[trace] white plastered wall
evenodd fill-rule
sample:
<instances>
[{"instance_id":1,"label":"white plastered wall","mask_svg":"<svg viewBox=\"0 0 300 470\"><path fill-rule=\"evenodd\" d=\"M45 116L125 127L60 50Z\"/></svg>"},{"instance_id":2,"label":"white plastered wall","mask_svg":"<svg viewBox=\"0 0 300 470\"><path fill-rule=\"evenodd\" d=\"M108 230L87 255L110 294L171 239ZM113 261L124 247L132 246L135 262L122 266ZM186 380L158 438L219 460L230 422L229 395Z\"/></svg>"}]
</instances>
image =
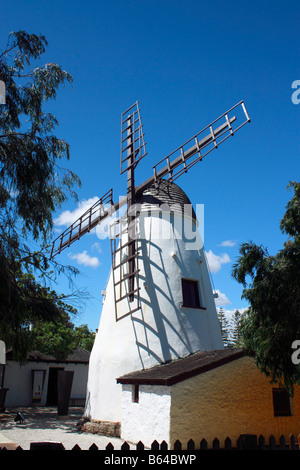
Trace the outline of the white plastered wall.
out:
<instances>
[{"instance_id":1,"label":"white plastered wall","mask_svg":"<svg viewBox=\"0 0 300 470\"><path fill-rule=\"evenodd\" d=\"M133 385L127 384L122 386L122 412L121 437L128 442L137 443L141 440L145 446L150 448L154 440L160 443L163 441L169 443L170 427L170 410L171 400L170 387L149 385L139 385L139 403L133 402Z\"/></svg>"},{"instance_id":2,"label":"white plastered wall","mask_svg":"<svg viewBox=\"0 0 300 470\"><path fill-rule=\"evenodd\" d=\"M8 388L5 404L7 406L32 406L32 370L41 370L45 371L45 380L40 405L42 406L46 405L47 398L49 371L49 367L56 367L74 371L71 393L71 398L79 398L84 399L86 396L86 388L88 373L88 364L75 364L36 362L29 362L23 365L21 365L14 361L7 361L5 372L4 387Z\"/></svg>"}]
</instances>

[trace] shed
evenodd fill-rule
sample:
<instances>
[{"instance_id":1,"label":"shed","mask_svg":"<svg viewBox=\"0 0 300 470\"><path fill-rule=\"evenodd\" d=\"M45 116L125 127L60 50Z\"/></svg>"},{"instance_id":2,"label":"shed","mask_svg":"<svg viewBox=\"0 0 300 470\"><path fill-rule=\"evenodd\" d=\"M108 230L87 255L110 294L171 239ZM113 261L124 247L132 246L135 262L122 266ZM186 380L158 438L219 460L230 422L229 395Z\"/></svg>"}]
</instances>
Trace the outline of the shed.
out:
<instances>
[{"instance_id":1,"label":"shed","mask_svg":"<svg viewBox=\"0 0 300 470\"><path fill-rule=\"evenodd\" d=\"M276 439L282 435L299 434L300 411L300 389L296 387L293 398L289 397L286 391L271 383L267 377L259 371L253 358L244 354L242 349L224 349L211 351L202 351L174 361L145 370L130 373L118 378L117 382L122 384L122 410L121 437L127 441L135 443L141 441L148 447L155 439L159 442L166 441L170 448L178 438L184 446L191 439L199 443L204 437L210 446L216 437L221 441L229 437L234 441L242 434L252 434L268 436L273 434Z\"/></svg>"},{"instance_id":2,"label":"shed","mask_svg":"<svg viewBox=\"0 0 300 470\"><path fill-rule=\"evenodd\" d=\"M3 386L9 389L7 393L5 406L30 406L34 405L47 406L57 406L57 392L58 370L74 371L70 401L70 405L77 406L84 406L86 395L86 390L90 352L78 347L74 352L67 357L65 361L61 361L53 356L42 353L38 351L33 351L28 354L27 362L21 365L17 362L12 360L12 351L7 351Z\"/></svg>"}]
</instances>

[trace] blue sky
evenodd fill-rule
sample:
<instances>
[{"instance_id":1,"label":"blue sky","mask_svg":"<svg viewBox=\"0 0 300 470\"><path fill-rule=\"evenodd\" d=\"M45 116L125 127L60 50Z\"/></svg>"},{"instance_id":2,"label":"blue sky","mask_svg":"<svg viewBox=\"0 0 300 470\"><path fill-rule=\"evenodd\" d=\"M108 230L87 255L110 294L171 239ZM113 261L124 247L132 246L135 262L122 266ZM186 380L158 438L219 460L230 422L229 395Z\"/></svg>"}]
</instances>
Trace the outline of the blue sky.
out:
<instances>
[{"instance_id":1,"label":"blue sky","mask_svg":"<svg viewBox=\"0 0 300 470\"><path fill-rule=\"evenodd\" d=\"M281 248L285 238L280 232L279 223L291 194L286 188L290 180L299 180L300 105L292 103L292 83L300 78L299 60L300 40L299 34L300 6L298 1L201 1L153 0L69 1L15 0L1 4L0 27L0 45L4 49L9 31L23 29L28 32L45 34L49 44L41 63L56 62L73 76L74 83L60 90L55 101L49 107L60 122L56 134L69 142L71 147L71 160L65 164L81 177L82 187L78 192L80 203L98 197L113 187L115 199L126 192L126 175L120 175L120 114L138 99L140 105L148 154L137 167L136 183L140 183L150 176L154 164L240 100L244 100L252 122L177 181L194 204L205 204L204 244L210 260L214 287L224 295L223 308L229 312L247 306L241 299L242 287L231 278L232 265L236 260L240 243L251 240L267 247L272 255ZM59 261L80 267L82 274L76 283L91 294L91 299L82 304L76 324L86 323L94 331L98 326L101 309L101 296L110 268L109 240L99 240L96 235L87 235L61 254ZM71 199L55 216L59 221L64 211L73 212L78 206ZM66 291L68 286L62 280L59 288ZM65 230L65 226L56 224L56 230Z\"/></svg>"}]
</instances>

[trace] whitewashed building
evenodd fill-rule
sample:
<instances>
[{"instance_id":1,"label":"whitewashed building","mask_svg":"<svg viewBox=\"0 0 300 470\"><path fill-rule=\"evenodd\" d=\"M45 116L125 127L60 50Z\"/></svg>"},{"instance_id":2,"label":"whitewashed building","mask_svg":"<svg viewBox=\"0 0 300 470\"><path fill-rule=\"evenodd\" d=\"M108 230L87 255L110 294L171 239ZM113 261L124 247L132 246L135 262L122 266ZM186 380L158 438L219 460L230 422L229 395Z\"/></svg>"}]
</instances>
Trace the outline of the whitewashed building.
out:
<instances>
[{"instance_id":1,"label":"whitewashed building","mask_svg":"<svg viewBox=\"0 0 300 470\"><path fill-rule=\"evenodd\" d=\"M70 405L78 406L76 405L84 406L86 395L86 391L88 372L88 368L90 353L82 348L77 348L74 353L69 355L65 361L60 361L52 356L41 353L38 351L34 351L29 354L26 363L22 365L12 359L11 351L7 351L6 358L6 364L3 373L3 387L8 389L5 402L5 406L31 406L35 405L44 406L56 406L58 402L58 371L62 370L69 371L73 371L73 377L70 401Z\"/></svg>"}]
</instances>

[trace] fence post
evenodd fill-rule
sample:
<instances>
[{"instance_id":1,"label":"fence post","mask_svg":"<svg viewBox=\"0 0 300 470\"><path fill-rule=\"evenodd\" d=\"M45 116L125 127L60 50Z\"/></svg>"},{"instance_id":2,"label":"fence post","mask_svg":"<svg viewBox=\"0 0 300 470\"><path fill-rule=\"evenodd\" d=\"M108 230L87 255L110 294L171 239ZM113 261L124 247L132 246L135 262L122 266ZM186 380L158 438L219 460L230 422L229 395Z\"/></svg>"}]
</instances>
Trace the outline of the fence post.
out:
<instances>
[{"instance_id":1,"label":"fence post","mask_svg":"<svg viewBox=\"0 0 300 470\"><path fill-rule=\"evenodd\" d=\"M266 450L266 447L265 440L264 436L260 435L258 441L258 448L261 450Z\"/></svg>"},{"instance_id":2,"label":"fence post","mask_svg":"<svg viewBox=\"0 0 300 470\"><path fill-rule=\"evenodd\" d=\"M176 440L174 444L174 450L180 450L182 449L182 445L180 441L178 440Z\"/></svg>"},{"instance_id":3,"label":"fence post","mask_svg":"<svg viewBox=\"0 0 300 470\"><path fill-rule=\"evenodd\" d=\"M220 444L218 438L215 438L213 441L213 450L220 450Z\"/></svg>"},{"instance_id":4,"label":"fence post","mask_svg":"<svg viewBox=\"0 0 300 470\"><path fill-rule=\"evenodd\" d=\"M106 447L106 450L113 451L114 449L114 445L113 447L112 443L109 442Z\"/></svg>"},{"instance_id":5,"label":"fence post","mask_svg":"<svg viewBox=\"0 0 300 470\"><path fill-rule=\"evenodd\" d=\"M286 443L285 436L281 435L279 441L281 450L284 450L289 449L288 443L287 445Z\"/></svg>"},{"instance_id":6,"label":"fence post","mask_svg":"<svg viewBox=\"0 0 300 470\"><path fill-rule=\"evenodd\" d=\"M122 451L126 451L130 450L130 446L129 445L126 441L122 444L121 449Z\"/></svg>"},{"instance_id":7,"label":"fence post","mask_svg":"<svg viewBox=\"0 0 300 470\"><path fill-rule=\"evenodd\" d=\"M241 434L239 438L241 447L241 449L246 450L257 450L258 446L257 445L257 435L253 434Z\"/></svg>"},{"instance_id":8,"label":"fence post","mask_svg":"<svg viewBox=\"0 0 300 470\"><path fill-rule=\"evenodd\" d=\"M271 435L269 440L270 446L270 450L277 450L277 448L275 438L273 435Z\"/></svg>"},{"instance_id":9,"label":"fence post","mask_svg":"<svg viewBox=\"0 0 300 470\"><path fill-rule=\"evenodd\" d=\"M200 443L200 450L206 450L208 449L208 445L206 440L203 438Z\"/></svg>"},{"instance_id":10,"label":"fence post","mask_svg":"<svg viewBox=\"0 0 300 470\"><path fill-rule=\"evenodd\" d=\"M93 451L97 451L98 449L97 445L94 443L89 447L89 450Z\"/></svg>"},{"instance_id":11,"label":"fence post","mask_svg":"<svg viewBox=\"0 0 300 470\"><path fill-rule=\"evenodd\" d=\"M291 433L289 437L290 439L290 449L293 450L298 450L299 448L300 447L296 444L296 440L294 435L292 434Z\"/></svg>"},{"instance_id":12,"label":"fence post","mask_svg":"<svg viewBox=\"0 0 300 470\"><path fill-rule=\"evenodd\" d=\"M159 450L159 445L158 441L154 440L151 445L151 450Z\"/></svg>"},{"instance_id":13,"label":"fence post","mask_svg":"<svg viewBox=\"0 0 300 470\"><path fill-rule=\"evenodd\" d=\"M160 445L160 450L164 450L164 451L168 450L168 445L166 441L162 441Z\"/></svg>"},{"instance_id":14,"label":"fence post","mask_svg":"<svg viewBox=\"0 0 300 470\"><path fill-rule=\"evenodd\" d=\"M187 444L187 450L195 450L195 444L193 440L191 439L190 439Z\"/></svg>"},{"instance_id":15,"label":"fence post","mask_svg":"<svg viewBox=\"0 0 300 470\"><path fill-rule=\"evenodd\" d=\"M75 444L73 448L70 450L75 451L81 451L81 449L79 445L77 444Z\"/></svg>"},{"instance_id":16,"label":"fence post","mask_svg":"<svg viewBox=\"0 0 300 470\"><path fill-rule=\"evenodd\" d=\"M232 449L232 445L231 440L228 436L225 440L224 445L225 443L225 450L230 450Z\"/></svg>"}]
</instances>

